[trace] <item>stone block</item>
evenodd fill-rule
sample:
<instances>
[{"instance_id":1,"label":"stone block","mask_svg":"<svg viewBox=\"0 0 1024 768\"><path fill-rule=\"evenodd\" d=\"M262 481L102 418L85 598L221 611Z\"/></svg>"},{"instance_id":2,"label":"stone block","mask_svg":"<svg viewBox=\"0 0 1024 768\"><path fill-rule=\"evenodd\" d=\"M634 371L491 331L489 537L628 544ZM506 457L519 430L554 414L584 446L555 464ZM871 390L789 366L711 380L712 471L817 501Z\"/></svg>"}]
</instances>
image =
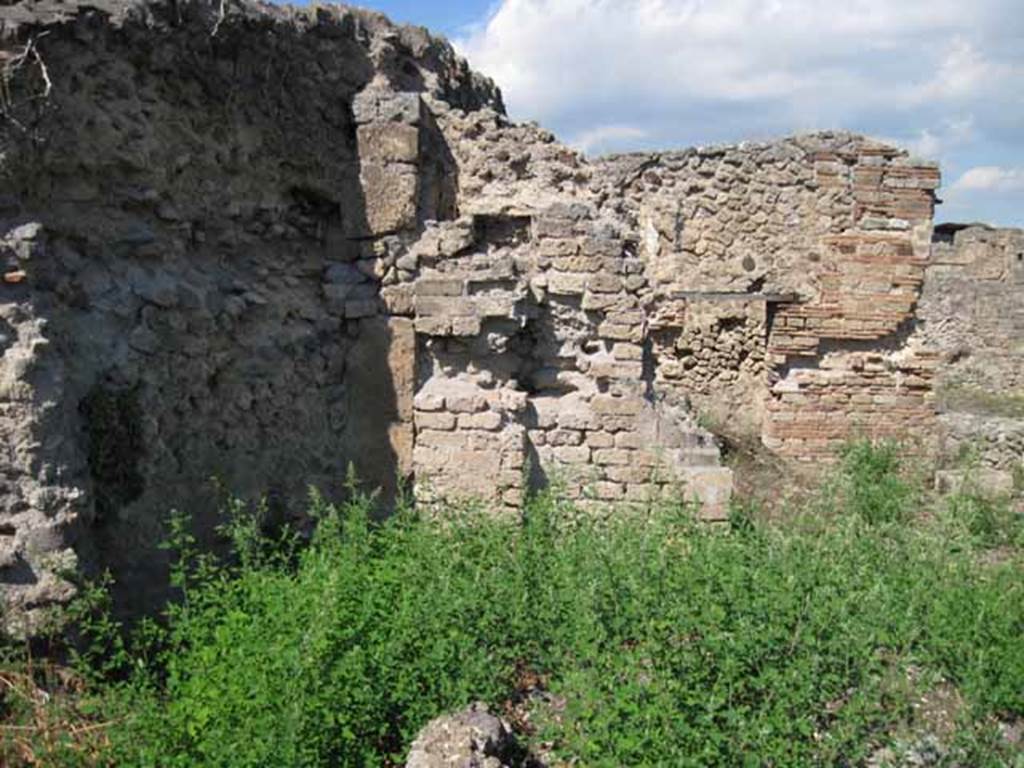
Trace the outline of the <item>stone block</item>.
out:
<instances>
[{"instance_id":1,"label":"stone block","mask_svg":"<svg viewBox=\"0 0 1024 768\"><path fill-rule=\"evenodd\" d=\"M527 407L530 399L528 393L506 387L488 395L488 399L490 407L500 410L504 410L513 413L522 413Z\"/></svg>"},{"instance_id":2,"label":"stone block","mask_svg":"<svg viewBox=\"0 0 1024 768\"><path fill-rule=\"evenodd\" d=\"M602 237L598 238L592 237L586 237L582 242L582 249L585 254L595 256L601 256L611 258L617 258L621 256L623 252L624 243L621 239Z\"/></svg>"},{"instance_id":3,"label":"stone block","mask_svg":"<svg viewBox=\"0 0 1024 768\"><path fill-rule=\"evenodd\" d=\"M614 445L619 448L636 449L642 448L649 443L649 439L637 431L628 430L616 433L614 436Z\"/></svg>"},{"instance_id":4,"label":"stone block","mask_svg":"<svg viewBox=\"0 0 1024 768\"><path fill-rule=\"evenodd\" d=\"M419 439L419 435L417 435L416 447L413 451L413 463L418 469L437 470L443 470L447 463L447 446L431 444ZM451 432L428 432L424 434L454 434Z\"/></svg>"},{"instance_id":5,"label":"stone block","mask_svg":"<svg viewBox=\"0 0 1024 768\"><path fill-rule=\"evenodd\" d=\"M422 120L424 107L420 94L414 91L405 92L386 92L378 102L377 111L377 119L383 121L417 124Z\"/></svg>"},{"instance_id":6,"label":"stone block","mask_svg":"<svg viewBox=\"0 0 1024 768\"><path fill-rule=\"evenodd\" d=\"M461 220L456 226L448 225L441 231L438 246L438 251L442 256L455 257L474 244L474 232L472 226L462 226Z\"/></svg>"},{"instance_id":7,"label":"stone block","mask_svg":"<svg viewBox=\"0 0 1024 768\"><path fill-rule=\"evenodd\" d=\"M421 277L415 284L415 296L420 297L442 297L461 296L464 291L465 281L460 278L433 278Z\"/></svg>"},{"instance_id":8,"label":"stone block","mask_svg":"<svg viewBox=\"0 0 1024 768\"><path fill-rule=\"evenodd\" d=\"M417 222L418 178L415 169L404 165L370 162L362 164L360 173L364 197L366 222L370 233L374 235L388 234L414 228Z\"/></svg>"},{"instance_id":9,"label":"stone block","mask_svg":"<svg viewBox=\"0 0 1024 768\"><path fill-rule=\"evenodd\" d=\"M447 394L445 398L448 410L454 413L477 413L486 410L488 406L486 399L482 394L476 393L455 392Z\"/></svg>"},{"instance_id":10,"label":"stone block","mask_svg":"<svg viewBox=\"0 0 1024 768\"><path fill-rule=\"evenodd\" d=\"M558 259L576 254L579 250L579 244L577 240L573 239L560 239L542 238L537 244L538 254L545 257Z\"/></svg>"},{"instance_id":11,"label":"stone block","mask_svg":"<svg viewBox=\"0 0 1024 768\"><path fill-rule=\"evenodd\" d=\"M904 219L897 218L865 217L860 220L860 227L865 230L900 231L904 231L910 229L910 222Z\"/></svg>"},{"instance_id":12,"label":"stone block","mask_svg":"<svg viewBox=\"0 0 1024 768\"><path fill-rule=\"evenodd\" d=\"M518 470L506 468L503 460L501 471L495 476L495 484L500 487L507 488L518 488L522 487L524 478L522 472Z\"/></svg>"},{"instance_id":13,"label":"stone block","mask_svg":"<svg viewBox=\"0 0 1024 768\"><path fill-rule=\"evenodd\" d=\"M574 223L571 219L553 218L542 216L534 219L534 229L533 234L535 239L548 239L571 238L575 235Z\"/></svg>"},{"instance_id":14,"label":"stone block","mask_svg":"<svg viewBox=\"0 0 1024 768\"><path fill-rule=\"evenodd\" d=\"M359 126L358 133L359 154L362 162L402 163L413 164L417 162L419 154L419 127L396 122L377 122Z\"/></svg>"},{"instance_id":15,"label":"stone block","mask_svg":"<svg viewBox=\"0 0 1024 768\"><path fill-rule=\"evenodd\" d=\"M394 122L412 125L418 124L422 118L423 103L419 93L410 91L396 92L372 85L359 92L353 100L353 115L358 125L376 122Z\"/></svg>"},{"instance_id":16,"label":"stone block","mask_svg":"<svg viewBox=\"0 0 1024 768\"><path fill-rule=\"evenodd\" d=\"M577 400L567 400L557 414L557 425L565 429L583 430L598 426L598 420L592 410L585 401Z\"/></svg>"},{"instance_id":17,"label":"stone block","mask_svg":"<svg viewBox=\"0 0 1024 768\"><path fill-rule=\"evenodd\" d=\"M434 412L442 410L445 404L445 400L442 394L431 392L420 392L415 395L414 400L414 408L417 410Z\"/></svg>"},{"instance_id":18,"label":"stone block","mask_svg":"<svg viewBox=\"0 0 1024 768\"><path fill-rule=\"evenodd\" d=\"M589 311L606 311L614 308L622 302L622 297L618 294L602 294L587 292L584 295L581 305L582 309Z\"/></svg>"},{"instance_id":19,"label":"stone block","mask_svg":"<svg viewBox=\"0 0 1024 768\"><path fill-rule=\"evenodd\" d=\"M598 449L593 451L593 458L594 462L600 465L629 465L632 455L632 451L610 448L612 449Z\"/></svg>"},{"instance_id":20,"label":"stone block","mask_svg":"<svg viewBox=\"0 0 1024 768\"><path fill-rule=\"evenodd\" d=\"M465 450L469 444L469 436L459 431L425 429L417 432L416 441L418 446L449 450Z\"/></svg>"},{"instance_id":21,"label":"stone block","mask_svg":"<svg viewBox=\"0 0 1024 768\"><path fill-rule=\"evenodd\" d=\"M417 317L415 320L415 332L429 336L450 336L452 328L450 319L446 317Z\"/></svg>"},{"instance_id":22,"label":"stone block","mask_svg":"<svg viewBox=\"0 0 1024 768\"><path fill-rule=\"evenodd\" d=\"M530 400L536 425L539 429L546 429L554 427L558 422L558 418L562 408L561 398L551 397L535 397Z\"/></svg>"},{"instance_id":23,"label":"stone block","mask_svg":"<svg viewBox=\"0 0 1024 768\"><path fill-rule=\"evenodd\" d=\"M413 315L415 311L414 295L413 290L411 285L396 285L384 287L381 291L381 298L388 313L392 315Z\"/></svg>"},{"instance_id":24,"label":"stone block","mask_svg":"<svg viewBox=\"0 0 1024 768\"><path fill-rule=\"evenodd\" d=\"M514 317L517 313L517 307L520 299L514 294L506 294L508 295L484 296L475 297L476 312L479 316L484 318L491 317Z\"/></svg>"},{"instance_id":25,"label":"stone block","mask_svg":"<svg viewBox=\"0 0 1024 768\"><path fill-rule=\"evenodd\" d=\"M624 431L631 431L636 428L637 416L629 416L601 415L595 417L595 422L592 426L597 426L610 433L618 433Z\"/></svg>"},{"instance_id":26,"label":"stone block","mask_svg":"<svg viewBox=\"0 0 1024 768\"><path fill-rule=\"evenodd\" d=\"M619 325L640 325L644 322L645 318L644 312L639 309L624 309L608 313L605 319L606 322Z\"/></svg>"},{"instance_id":27,"label":"stone block","mask_svg":"<svg viewBox=\"0 0 1024 768\"><path fill-rule=\"evenodd\" d=\"M643 410L645 403L643 399L638 397L616 397L609 395L596 395L591 401L591 406L595 414L601 415L632 416L637 415Z\"/></svg>"},{"instance_id":28,"label":"stone block","mask_svg":"<svg viewBox=\"0 0 1024 768\"><path fill-rule=\"evenodd\" d=\"M504 470L516 471L521 477L526 461L525 451L521 449L516 451L511 451L507 450L502 453L501 460L501 465Z\"/></svg>"},{"instance_id":29,"label":"stone block","mask_svg":"<svg viewBox=\"0 0 1024 768\"><path fill-rule=\"evenodd\" d=\"M624 325L607 322L603 322L599 327L599 335L604 338L615 341L625 341L639 344L642 340L642 327L639 325Z\"/></svg>"},{"instance_id":30,"label":"stone block","mask_svg":"<svg viewBox=\"0 0 1024 768\"><path fill-rule=\"evenodd\" d=\"M455 428L457 419L454 414L441 411L423 411L417 410L415 417L415 422L417 430L432 430L449 431Z\"/></svg>"},{"instance_id":31,"label":"stone block","mask_svg":"<svg viewBox=\"0 0 1024 768\"><path fill-rule=\"evenodd\" d=\"M475 308L471 299L458 296L425 296L417 295L414 300L417 317L441 316L451 318L455 316L475 317Z\"/></svg>"},{"instance_id":32,"label":"stone block","mask_svg":"<svg viewBox=\"0 0 1024 768\"><path fill-rule=\"evenodd\" d=\"M554 295L581 295L585 292L588 275L576 273L559 273L555 272L548 275L548 284L547 288L548 292Z\"/></svg>"},{"instance_id":33,"label":"stone block","mask_svg":"<svg viewBox=\"0 0 1024 768\"><path fill-rule=\"evenodd\" d=\"M476 429L488 431L495 431L501 428L503 419L500 414L494 411L484 411L476 413L464 413L458 417L458 425L459 429Z\"/></svg>"},{"instance_id":34,"label":"stone block","mask_svg":"<svg viewBox=\"0 0 1024 768\"><path fill-rule=\"evenodd\" d=\"M407 272L415 272L419 267L419 263L420 255L416 253L405 253L397 258L394 265L400 270Z\"/></svg>"},{"instance_id":35,"label":"stone block","mask_svg":"<svg viewBox=\"0 0 1024 768\"><path fill-rule=\"evenodd\" d=\"M636 483L626 484L625 495L626 500L634 502L651 502L657 500L663 496L662 488L659 485L651 483L646 484Z\"/></svg>"},{"instance_id":36,"label":"stone block","mask_svg":"<svg viewBox=\"0 0 1024 768\"><path fill-rule=\"evenodd\" d=\"M561 463L573 465L589 464L591 456L591 450L585 446L562 446L551 449L551 453L555 460Z\"/></svg>"},{"instance_id":37,"label":"stone block","mask_svg":"<svg viewBox=\"0 0 1024 768\"><path fill-rule=\"evenodd\" d=\"M453 490L470 495L476 495L486 498L491 497L495 491L495 480L500 470L499 458L491 451L464 450L450 454L449 475Z\"/></svg>"},{"instance_id":38,"label":"stone block","mask_svg":"<svg viewBox=\"0 0 1024 768\"><path fill-rule=\"evenodd\" d=\"M636 450L631 453L631 460L636 466L648 468L657 467L665 463L665 459L660 448L648 448L646 449Z\"/></svg>"},{"instance_id":39,"label":"stone block","mask_svg":"<svg viewBox=\"0 0 1024 768\"><path fill-rule=\"evenodd\" d=\"M610 465L605 467L605 474L608 479L617 482L629 485L646 483L650 481L654 473L651 468L647 467L630 465Z\"/></svg>"},{"instance_id":40,"label":"stone block","mask_svg":"<svg viewBox=\"0 0 1024 768\"><path fill-rule=\"evenodd\" d=\"M481 320L477 317L459 317L457 316L452 318L451 327L451 335L458 337L472 337L480 334L481 330Z\"/></svg>"},{"instance_id":41,"label":"stone block","mask_svg":"<svg viewBox=\"0 0 1024 768\"><path fill-rule=\"evenodd\" d=\"M618 276L605 273L598 273L589 277L586 283L586 288L595 293L615 293L622 290L622 281Z\"/></svg>"},{"instance_id":42,"label":"stone block","mask_svg":"<svg viewBox=\"0 0 1024 768\"><path fill-rule=\"evenodd\" d=\"M599 431L589 431L586 433L585 444L592 448L609 448L614 447L616 440L616 436L607 432Z\"/></svg>"},{"instance_id":43,"label":"stone block","mask_svg":"<svg viewBox=\"0 0 1024 768\"><path fill-rule=\"evenodd\" d=\"M552 261L552 269L561 272L585 272L594 273L601 269L601 260L592 257L573 255L555 257ZM592 279L597 276L591 276Z\"/></svg>"},{"instance_id":44,"label":"stone block","mask_svg":"<svg viewBox=\"0 0 1024 768\"><path fill-rule=\"evenodd\" d=\"M583 434L581 431L570 429L556 429L547 433L547 444L553 446L580 446L584 441Z\"/></svg>"},{"instance_id":45,"label":"stone block","mask_svg":"<svg viewBox=\"0 0 1024 768\"><path fill-rule=\"evenodd\" d=\"M633 344L618 342L613 345L612 350L612 355L618 360L641 361L643 356L643 347L638 344Z\"/></svg>"},{"instance_id":46,"label":"stone block","mask_svg":"<svg viewBox=\"0 0 1024 768\"><path fill-rule=\"evenodd\" d=\"M682 478L685 483L685 491L686 497L700 502L701 506L699 513L701 519L712 521L723 521L728 519L728 506L733 492L733 471L726 468L701 468L684 472Z\"/></svg>"}]
</instances>

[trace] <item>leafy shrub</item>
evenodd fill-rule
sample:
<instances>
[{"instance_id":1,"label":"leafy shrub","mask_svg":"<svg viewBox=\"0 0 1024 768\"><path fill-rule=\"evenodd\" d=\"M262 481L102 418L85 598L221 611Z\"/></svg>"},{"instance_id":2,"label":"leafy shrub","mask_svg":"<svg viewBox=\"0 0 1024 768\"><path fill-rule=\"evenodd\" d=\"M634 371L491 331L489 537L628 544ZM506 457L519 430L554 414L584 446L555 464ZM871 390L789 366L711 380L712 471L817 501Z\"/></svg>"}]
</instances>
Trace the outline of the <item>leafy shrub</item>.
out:
<instances>
[{"instance_id":1,"label":"leafy shrub","mask_svg":"<svg viewBox=\"0 0 1024 768\"><path fill-rule=\"evenodd\" d=\"M922 667L958 688L967 703L956 739L960 765L1006 765L1008 746L992 733L991 718L1024 716L1024 561L1016 549L1000 564L979 566L974 549L950 540L944 529L880 523L908 518L910 494L893 457L860 449L844 465L845 480L880 484L885 490L846 497L856 512L813 527L771 527L737 505L735 530L697 524L691 507L670 500L596 520L550 494L531 499L522 520L495 519L480 511L451 509L444 520L425 519L408 507L378 524L365 496L336 506L313 494L310 510L319 523L310 544L301 550L288 535L267 541L254 533L260 522L236 506L227 531L240 549L236 563L218 563L196 551L184 518L174 518L171 544L180 555L173 577L182 594L160 629L149 623L122 643L100 612L87 622L98 638L82 660L98 672L96 707L105 721L103 761L122 766L360 766L400 764L411 739L429 719L482 698L498 708L514 699L524 677L541 683L559 707L535 702L531 719L560 755L586 766L860 765L897 728L912 722L918 692L908 682L908 669Z\"/></svg>"},{"instance_id":2,"label":"leafy shrub","mask_svg":"<svg viewBox=\"0 0 1024 768\"><path fill-rule=\"evenodd\" d=\"M422 519L407 508L385 523L373 524L365 497L337 507L314 496L311 509L320 522L310 547L293 558L249 557L230 569L195 554L180 522L175 530L184 558L177 573L184 600L171 610L160 653L109 693L111 754L117 764L165 766L382 765L399 763L410 741L427 720L481 698L499 706L510 698L526 669L566 703L556 717L538 710L543 737L587 765L800 765L856 763L909 711L909 692L901 704L889 681L910 663L926 663L961 687L979 721L991 714L1024 713L1024 593L1018 561L982 572L965 552L951 552L939 537L907 527L879 528L873 521L905 517L903 508L867 492L854 502L863 513L811 534L762 527L748 519L740 532L701 527L685 505L666 504L597 522L549 496L533 499L521 523L456 509L443 524ZM893 492L893 463L860 453L852 465Z\"/></svg>"},{"instance_id":3,"label":"leafy shrub","mask_svg":"<svg viewBox=\"0 0 1024 768\"><path fill-rule=\"evenodd\" d=\"M960 527L981 546L988 548L1015 544L1024 547L1024 521L1021 514L1015 510L1009 498L987 494L968 482L964 487L949 495L946 501L946 510L947 520L954 525Z\"/></svg>"},{"instance_id":4,"label":"leafy shrub","mask_svg":"<svg viewBox=\"0 0 1024 768\"><path fill-rule=\"evenodd\" d=\"M919 501L917 488L905 475L901 461L899 444L889 440L877 442L858 440L848 444L841 450L840 479L841 497L846 510L871 524L897 523L907 521L913 513Z\"/></svg>"}]
</instances>

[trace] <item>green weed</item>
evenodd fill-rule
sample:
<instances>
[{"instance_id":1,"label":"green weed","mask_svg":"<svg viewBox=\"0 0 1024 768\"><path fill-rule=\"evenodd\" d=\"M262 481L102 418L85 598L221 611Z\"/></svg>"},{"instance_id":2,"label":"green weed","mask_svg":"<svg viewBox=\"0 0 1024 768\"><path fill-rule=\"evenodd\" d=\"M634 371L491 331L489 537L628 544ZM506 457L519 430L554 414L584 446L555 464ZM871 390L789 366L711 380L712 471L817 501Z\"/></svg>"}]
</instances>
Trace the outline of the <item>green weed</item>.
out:
<instances>
[{"instance_id":1,"label":"green weed","mask_svg":"<svg viewBox=\"0 0 1024 768\"><path fill-rule=\"evenodd\" d=\"M89 638L78 662L90 671L92 712L104 726L101 752L88 752L92 763L55 762L51 765L196 766L398 766L417 731L432 718L481 699L498 708L522 699L524 678L539 682L550 696L531 704L536 740L552 742L559 757L586 766L858 765L913 725L918 689L906 682L913 668L953 687L964 702L948 747L970 765L1013 765L1012 747L994 732L992 722L1024 716L1024 560L1018 547L999 563L980 565L973 547L988 535L988 523L979 524L976 537L950 537L948 527L911 519L918 491L905 477L894 448L861 444L848 449L838 473L837 515L815 525L769 525L741 503L734 508L732 530L698 524L692 506L667 498L621 514L592 519L551 493L530 499L522 520L494 519L478 509L451 509L441 522L404 504L392 518L376 523L371 499L358 495L338 506L313 493L309 509L319 525L307 547L286 535L262 536L259 512L236 507L226 530L240 551L229 563L198 553L183 515L173 518L169 545L178 555L173 577L181 596L161 620L124 635L105 617L99 590L79 613Z\"/></svg>"},{"instance_id":2,"label":"green weed","mask_svg":"<svg viewBox=\"0 0 1024 768\"><path fill-rule=\"evenodd\" d=\"M870 524L899 523L908 521L918 507L920 499L919 489L903 469L900 453L900 445L893 441L872 442L868 440L859 440L846 445L841 452L841 461L838 477L839 500L845 510Z\"/></svg>"}]
</instances>

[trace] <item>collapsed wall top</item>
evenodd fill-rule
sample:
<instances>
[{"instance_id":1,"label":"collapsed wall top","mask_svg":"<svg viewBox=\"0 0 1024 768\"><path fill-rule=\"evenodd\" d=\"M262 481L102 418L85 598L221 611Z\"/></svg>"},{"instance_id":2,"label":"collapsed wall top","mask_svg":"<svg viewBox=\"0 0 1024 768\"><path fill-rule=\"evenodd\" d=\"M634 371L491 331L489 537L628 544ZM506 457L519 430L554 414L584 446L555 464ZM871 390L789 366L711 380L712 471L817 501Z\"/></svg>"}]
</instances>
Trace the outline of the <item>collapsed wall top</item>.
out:
<instances>
[{"instance_id":1,"label":"collapsed wall top","mask_svg":"<svg viewBox=\"0 0 1024 768\"><path fill-rule=\"evenodd\" d=\"M430 34L426 28L394 24L381 13L340 4L322 4L300 7L248 0L5 0L0 3L0 41L24 43L44 35L59 36L69 34L85 44L92 38L89 32L101 26L141 42L145 39L156 43L156 35L186 29L198 43L231 47L233 36L259 34L289 39L305 38L310 46L317 39L344 39L358 44L371 53L372 71L346 73L352 79L369 75L385 78L395 90L428 92L457 108L472 111L486 106L504 114L501 92L493 81L473 71L445 39ZM297 73L303 59L296 58Z\"/></svg>"}]
</instances>

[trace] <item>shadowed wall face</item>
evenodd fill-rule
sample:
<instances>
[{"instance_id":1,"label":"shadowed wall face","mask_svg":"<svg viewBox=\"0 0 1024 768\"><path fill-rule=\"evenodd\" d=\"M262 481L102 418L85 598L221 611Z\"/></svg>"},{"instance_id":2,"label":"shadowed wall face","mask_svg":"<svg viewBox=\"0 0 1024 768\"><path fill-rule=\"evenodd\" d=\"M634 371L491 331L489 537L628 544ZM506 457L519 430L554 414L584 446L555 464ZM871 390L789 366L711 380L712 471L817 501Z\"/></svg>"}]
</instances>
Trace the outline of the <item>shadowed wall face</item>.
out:
<instances>
[{"instance_id":1,"label":"shadowed wall face","mask_svg":"<svg viewBox=\"0 0 1024 768\"><path fill-rule=\"evenodd\" d=\"M451 215L454 173L442 136L430 132L420 96L407 89L431 87L472 109L499 99L493 86L456 65L448 47L416 30L398 31L377 15L342 8L294 12L243 5L212 34L216 16L199 4L102 3L85 5L16 4L6 9L0 45L12 61L25 50L38 52L6 77L1 132L0 262L1 437L0 574L12 632L24 629L72 592L61 574L76 567L113 569L119 605L130 614L153 607L165 591L166 554L156 549L173 508L190 512L204 544L215 544L219 487L253 502L262 497L277 521L301 515L309 485L340 494L348 464L392 498L397 479L410 473L414 346L409 321L380 317L379 291L396 249L429 218Z\"/></svg>"}]
</instances>

